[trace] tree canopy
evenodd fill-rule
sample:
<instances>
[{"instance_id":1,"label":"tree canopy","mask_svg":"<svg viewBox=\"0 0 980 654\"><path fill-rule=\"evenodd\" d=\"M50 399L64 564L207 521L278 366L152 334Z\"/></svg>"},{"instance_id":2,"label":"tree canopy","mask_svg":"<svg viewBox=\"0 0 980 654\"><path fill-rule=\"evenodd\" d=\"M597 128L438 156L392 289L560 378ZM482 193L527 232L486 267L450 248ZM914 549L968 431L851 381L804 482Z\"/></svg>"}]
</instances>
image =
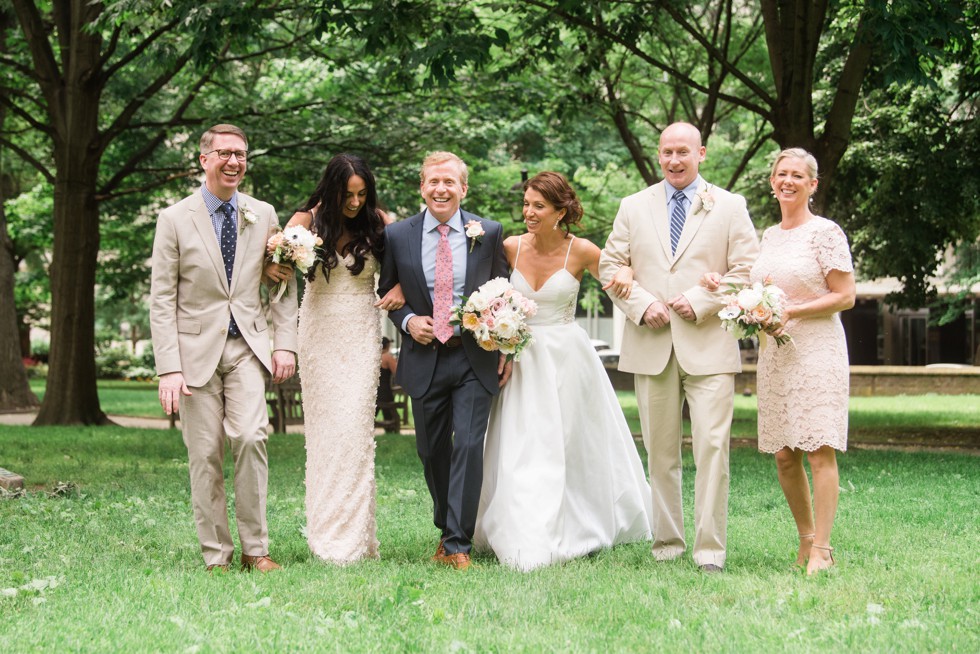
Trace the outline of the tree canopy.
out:
<instances>
[{"instance_id":1,"label":"tree canopy","mask_svg":"<svg viewBox=\"0 0 980 654\"><path fill-rule=\"evenodd\" d=\"M648 0L529 0L518 4L489 0L322 0L288 5L269 0L70 2L66 0L11 0L0 7L0 187L5 210L0 213L0 303L20 311L13 319L0 312L0 377L14 380L16 323L47 321L52 337L48 385L37 424L104 423L95 388L95 311L121 317L146 296L152 223L158 211L201 184L195 151L198 136L210 123L231 122L246 128L252 148L247 189L288 213L310 193L327 159L341 150L363 154L375 170L385 207L400 218L418 211L418 164L428 149L459 151L474 170L467 208L501 219L509 230L518 231L521 170L558 169L574 181L587 208L586 236L602 243L621 197L660 179L655 150L661 130L680 119L699 126L710 150L705 175L746 195L758 222L774 215L767 193L768 157L779 147L802 146L816 154L821 166L819 209L842 224L852 239L860 271L870 277L895 276L904 282L904 303L928 302L946 251L975 247L978 232L977 103L980 81L976 0L898 3L881 0Z\"/></svg>"}]
</instances>

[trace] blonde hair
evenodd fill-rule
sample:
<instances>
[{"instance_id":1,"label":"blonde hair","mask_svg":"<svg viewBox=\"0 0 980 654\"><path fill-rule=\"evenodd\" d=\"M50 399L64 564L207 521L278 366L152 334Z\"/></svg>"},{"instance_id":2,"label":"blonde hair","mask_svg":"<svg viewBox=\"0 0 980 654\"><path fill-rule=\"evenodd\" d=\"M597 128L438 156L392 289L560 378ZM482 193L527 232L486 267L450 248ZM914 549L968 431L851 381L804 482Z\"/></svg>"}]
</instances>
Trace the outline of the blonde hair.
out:
<instances>
[{"instance_id":1,"label":"blonde hair","mask_svg":"<svg viewBox=\"0 0 980 654\"><path fill-rule=\"evenodd\" d=\"M219 134L232 134L241 138L245 143L247 150L248 144L248 140L243 130L235 125L227 124L217 124L205 131L200 140L200 152L203 154L211 150L214 137Z\"/></svg>"},{"instance_id":2,"label":"blonde hair","mask_svg":"<svg viewBox=\"0 0 980 654\"><path fill-rule=\"evenodd\" d=\"M772 165L769 177L773 177L779 162L786 158L794 158L801 159L807 167L807 171L811 179L818 179L818 166L817 161L814 156L803 148L796 147L784 149L778 153Z\"/></svg>"},{"instance_id":3,"label":"blonde hair","mask_svg":"<svg viewBox=\"0 0 980 654\"><path fill-rule=\"evenodd\" d=\"M451 162L456 164L460 170L460 181L464 186L468 185L468 169L464 161L456 155L447 151L436 151L428 154L423 161L420 171L420 180L424 183L426 168Z\"/></svg>"}]
</instances>

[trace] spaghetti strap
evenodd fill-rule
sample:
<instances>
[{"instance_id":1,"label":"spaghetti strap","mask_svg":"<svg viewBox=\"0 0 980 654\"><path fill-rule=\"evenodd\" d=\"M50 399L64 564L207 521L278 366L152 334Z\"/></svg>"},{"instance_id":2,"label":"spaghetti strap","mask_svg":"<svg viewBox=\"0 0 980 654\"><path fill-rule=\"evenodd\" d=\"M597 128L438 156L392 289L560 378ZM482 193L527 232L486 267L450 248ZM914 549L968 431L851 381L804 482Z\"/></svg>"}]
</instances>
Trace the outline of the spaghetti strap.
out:
<instances>
[{"instance_id":1,"label":"spaghetti strap","mask_svg":"<svg viewBox=\"0 0 980 654\"><path fill-rule=\"evenodd\" d=\"M521 245L522 241L522 235L518 235L518 246L513 266L513 269L516 271L519 258Z\"/></svg>"},{"instance_id":2,"label":"spaghetti strap","mask_svg":"<svg viewBox=\"0 0 980 654\"><path fill-rule=\"evenodd\" d=\"M572 237L567 250L565 260L563 264L563 269L567 269L567 263L570 253L575 237L574 235L569 235Z\"/></svg>"}]
</instances>

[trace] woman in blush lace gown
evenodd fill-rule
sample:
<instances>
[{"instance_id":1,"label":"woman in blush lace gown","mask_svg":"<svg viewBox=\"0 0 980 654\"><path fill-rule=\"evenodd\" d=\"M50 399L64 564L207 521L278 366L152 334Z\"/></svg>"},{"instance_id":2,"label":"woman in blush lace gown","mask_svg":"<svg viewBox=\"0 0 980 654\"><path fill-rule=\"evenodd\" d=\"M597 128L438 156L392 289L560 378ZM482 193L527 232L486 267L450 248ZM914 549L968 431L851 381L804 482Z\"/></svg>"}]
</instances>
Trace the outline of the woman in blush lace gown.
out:
<instances>
[{"instance_id":1,"label":"woman in blush lace gown","mask_svg":"<svg viewBox=\"0 0 980 654\"><path fill-rule=\"evenodd\" d=\"M765 230L759 255L750 275L754 283L769 279L788 295L780 327L764 338L766 342L760 356L757 375L758 407L758 446L761 452L775 454L779 481L799 532L798 566L806 565L808 575L834 565L830 537L838 504L839 480L836 451L846 451L847 442L849 367L845 336L838 313L855 305L855 283L847 239L837 224L810 212L809 201L817 186L817 162L813 156L799 147L780 151L771 170L770 184L781 210L781 223ZM792 342L778 348L773 337L786 333L792 337ZM812 500L809 481L802 461L805 453L813 476ZM718 277L711 273L702 281L711 289Z\"/></svg>"},{"instance_id":2,"label":"woman in blush lace gown","mask_svg":"<svg viewBox=\"0 0 980 654\"><path fill-rule=\"evenodd\" d=\"M330 160L317 187L303 209L295 214L288 223L304 225L323 239L323 252L307 275L307 284L299 316L299 358L307 455L306 476L306 534L311 551L320 558L340 565L379 557L375 515L376 493L374 470L374 422L380 365L380 309L397 309L404 303L399 287L378 301L375 292L375 275L382 252L385 215L378 209L375 180L368 166L357 156L341 154ZM266 269L273 280L287 270Z\"/></svg>"},{"instance_id":3,"label":"woman in blush lace gown","mask_svg":"<svg viewBox=\"0 0 980 654\"><path fill-rule=\"evenodd\" d=\"M580 281L587 268L596 277L600 250L592 242L569 235L568 226L579 222L583 211L574 191L562 175L544 171L525 184L524 216L528 234L508 238L503 245L513 272L510 278L514 288L537 303L538 312L530 321L534 341L525 350L491 411L484 454L484 477L474 542L479 549L491 549L502 564L524 571L568 560L617 544L650 539L650 490L631 434L605 370L584 330L573 322Z\"/></svg>"}]
</instances>

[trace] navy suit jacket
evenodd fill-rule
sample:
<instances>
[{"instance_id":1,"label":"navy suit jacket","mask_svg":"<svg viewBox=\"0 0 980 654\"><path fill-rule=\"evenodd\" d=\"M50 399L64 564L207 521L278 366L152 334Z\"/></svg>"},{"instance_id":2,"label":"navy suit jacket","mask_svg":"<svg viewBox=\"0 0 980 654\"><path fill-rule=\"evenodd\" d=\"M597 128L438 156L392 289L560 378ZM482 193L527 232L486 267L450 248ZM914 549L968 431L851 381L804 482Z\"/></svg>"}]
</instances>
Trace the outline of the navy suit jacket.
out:
<instances>
[{"instance_id":1,"label":"navy suit jacket","mask_svg":"<svg viewBox=\"0 0 980 654\"><path fill-rule=\"evenodd\" d=\"M399 330L407 315L433 316L433 307L421 260L423 220L424 212L407 219L387 226L385 233L385 247L379 283L379 296L383 297L391 288L400 283L406 302L403 308L389 313L389 317ZM463 226L472 220L480 221L485 233L480 240L467 238L466 274L463 293L468 296L490 279L508 276L508 267L503 249L503 230L500 224L461 210ZM414 399L423 396L429 388L438 356L438 346L436 341L428 345L422 345L407 335L402 341L395 381ZM482 350L469 332L462 330L462 344L469 362L481 384L493 395L499 391L497 371L499 353Z\"/></svg>"}]
</instances>

